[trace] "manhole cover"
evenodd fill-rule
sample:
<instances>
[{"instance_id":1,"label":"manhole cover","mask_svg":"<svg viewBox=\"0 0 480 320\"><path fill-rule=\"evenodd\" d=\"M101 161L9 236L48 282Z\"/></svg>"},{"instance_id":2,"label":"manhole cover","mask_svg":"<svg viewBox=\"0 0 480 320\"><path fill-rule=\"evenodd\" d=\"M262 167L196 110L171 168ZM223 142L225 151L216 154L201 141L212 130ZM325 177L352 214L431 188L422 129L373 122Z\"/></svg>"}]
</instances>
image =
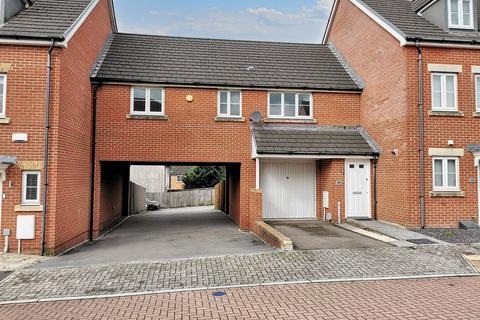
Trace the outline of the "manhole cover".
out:
<instances>
[{"instance_id":1,"label":"manhole cover","mask_svg":"<svg viewBox=\"0 0 480 320\"><path fill-rule=\"evenodd\" d=\"M213 292L212 296L213 295L215 297L221 297L226 295L226 293L222 291L216 291L218 292Z\"/></svg>"},{"instance_id":2,"label":"manhole cover","mask_svg":"<svg viewBox=\"0 0 480 320\"><path fill-rule=\"evenodd\" d=\"M407 240L408 242L419 245L423 245L436 244L436 243L428 239L410 239L412 240Z\"/></svg>"}]
</instances>

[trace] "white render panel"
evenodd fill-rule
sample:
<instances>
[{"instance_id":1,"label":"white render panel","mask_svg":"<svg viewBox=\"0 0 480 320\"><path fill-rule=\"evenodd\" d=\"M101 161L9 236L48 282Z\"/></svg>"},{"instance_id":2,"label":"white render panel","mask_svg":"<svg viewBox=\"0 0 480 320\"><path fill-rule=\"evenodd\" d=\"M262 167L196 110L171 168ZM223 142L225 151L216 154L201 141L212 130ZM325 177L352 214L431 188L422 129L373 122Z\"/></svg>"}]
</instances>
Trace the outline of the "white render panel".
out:
<instances>
[{"instance_id":1,"label":"white render panel","mask_svg":"<svg viewBox=\"0 0 480 320\"><path fill-rule=\"evenodd\" d=\"M429 156L436 156L455 157L463 157L464 155L464 149L460 148L429 148Z\"/></svg>"},{"instance_id":2,"label":"white render panel","mask_svg":"<svg viewBox=\"0 0 480 320\"><path fill-rule=\"evenodd\" d=\"M307 161L290 161L284 160L272 161L260 160L260 187L263 193L263 218L266 220L291 220L316 219L316 162L311 160Z\"/></svg>"},{"instance_id":3,"label":"white render panel","mask_svg":"<svg viewBox=\"0 0 480 320\"><path fill-rule=\"evenodd\" d=\"M445 72L456 73L460 73L464 70L463 69L462 65L442 64L428 64L428 71L431 72Z\"/></svg>"}]
</instances>

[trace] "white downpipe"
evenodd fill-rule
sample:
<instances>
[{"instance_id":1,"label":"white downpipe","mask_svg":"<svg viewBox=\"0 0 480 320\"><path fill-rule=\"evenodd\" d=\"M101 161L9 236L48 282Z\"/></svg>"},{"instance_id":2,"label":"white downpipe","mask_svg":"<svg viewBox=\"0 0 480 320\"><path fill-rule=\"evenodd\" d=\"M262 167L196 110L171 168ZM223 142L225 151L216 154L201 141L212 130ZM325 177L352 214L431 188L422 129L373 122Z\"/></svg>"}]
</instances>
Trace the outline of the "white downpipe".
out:
<instances>
[{"instance_id":1,"label":"white downpipe","mask_svg":"<svg viewBox=\"0 0 480 320\"><path fill-rule=\"evenodd\" d=\"M256 189L259 190L260 188L260 159L258 158L256 158Z\"/></svg>"},{"instance_id":2,"label":"white downpipe","mask_svg":"<svg viewBox=\"0 0 480 320\"><path fill-rule=\"evenodd\" d=\"M337 205L338 217L338 224L341 224L342 223L341 218L341 202L339 201Z\"/></svg>"}]
</instances>

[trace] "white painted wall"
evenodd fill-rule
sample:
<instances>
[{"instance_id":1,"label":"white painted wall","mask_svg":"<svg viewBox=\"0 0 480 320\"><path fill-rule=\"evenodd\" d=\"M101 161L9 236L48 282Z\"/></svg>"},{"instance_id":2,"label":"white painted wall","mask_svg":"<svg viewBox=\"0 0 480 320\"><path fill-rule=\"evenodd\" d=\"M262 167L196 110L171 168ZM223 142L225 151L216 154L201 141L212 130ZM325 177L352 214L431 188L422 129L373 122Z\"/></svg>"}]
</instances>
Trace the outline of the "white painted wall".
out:
<instances>
[{"instance_id":1,"label":"white painted wall","mask_svg":"<svg viewBox=\"0 0 480 320\"><path fill-rule=\"evenodd\" d=\"M166 182L165 170L165 166L131 166L130 171L130 181L145 188L147 193L153 193L164 192L166 189L165 181Z\"/></svg>"}]
</instances>

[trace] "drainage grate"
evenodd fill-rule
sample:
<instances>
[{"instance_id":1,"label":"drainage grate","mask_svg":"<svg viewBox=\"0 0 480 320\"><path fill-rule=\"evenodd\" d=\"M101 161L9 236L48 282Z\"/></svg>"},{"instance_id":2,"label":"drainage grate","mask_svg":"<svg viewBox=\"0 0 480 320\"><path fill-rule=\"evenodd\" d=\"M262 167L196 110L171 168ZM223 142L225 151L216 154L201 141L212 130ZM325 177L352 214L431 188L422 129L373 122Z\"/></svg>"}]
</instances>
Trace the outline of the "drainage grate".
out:
<instances>
[{"instance_id":1,"label":"drainage grate","mask_svg":"<svg viewBox=\"0 0 480 320\"><path fill-rule=\"evenodd\" d=\"M425 245L436 244L436 243L428 239L410 239L412 240L407 240L408 242L419 245Z\"/></svg>"}]
</instances>

